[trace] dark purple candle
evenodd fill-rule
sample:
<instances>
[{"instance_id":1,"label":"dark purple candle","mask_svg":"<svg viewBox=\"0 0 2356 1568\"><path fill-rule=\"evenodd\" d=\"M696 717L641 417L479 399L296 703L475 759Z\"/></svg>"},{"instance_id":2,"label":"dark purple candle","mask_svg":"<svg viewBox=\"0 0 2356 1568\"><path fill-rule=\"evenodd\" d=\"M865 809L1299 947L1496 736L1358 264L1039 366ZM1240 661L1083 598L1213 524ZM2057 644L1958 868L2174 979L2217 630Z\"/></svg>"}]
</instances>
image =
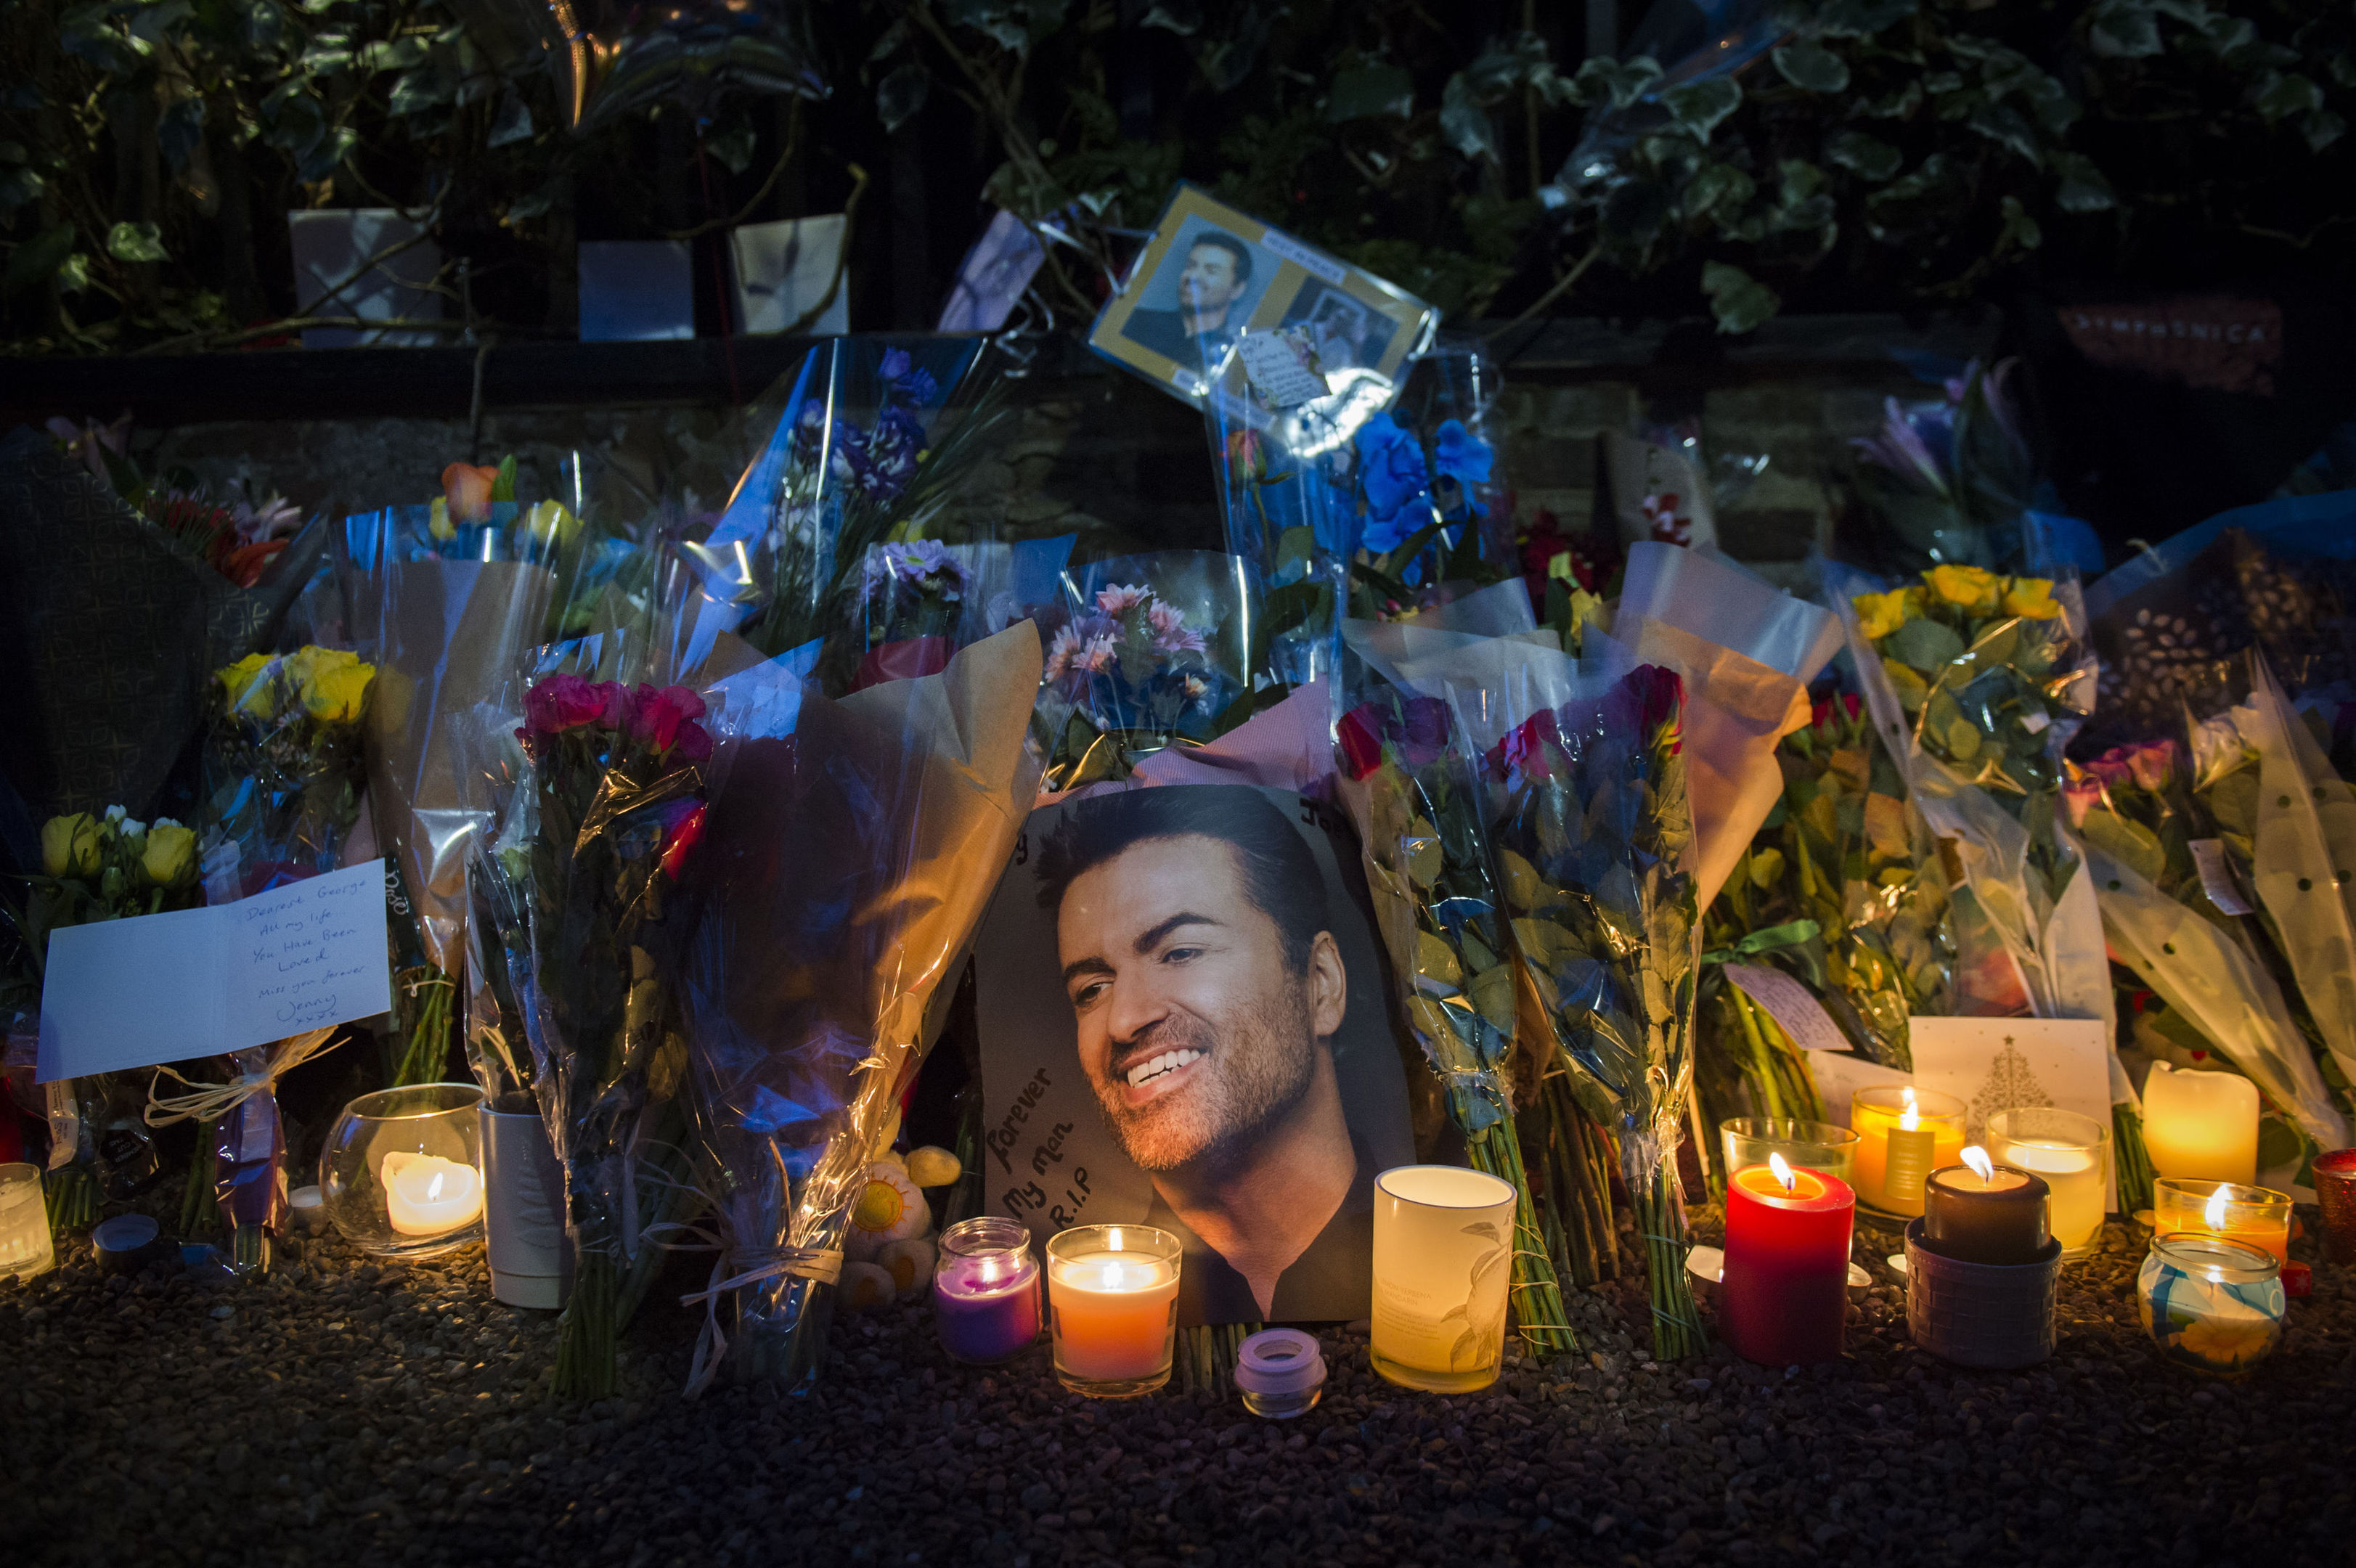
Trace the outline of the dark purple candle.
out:
<instances>
[{"instance_id":1,"label":"dark purple candle","mask_svg":"<svg viewBox=\"0 0 2356 1568\"><path fill-rule=\"evenodd\" d=\"M937 1333L945 1350L959 1360L982 1364L1003 1360L1023 1352L1037 1340L1041 1326L1039 1266L1031 1253L1028 1230L1018 1221L997 1217L984 1217L961 1222L943 1234L932 1285Z\"/></svg>"}]
</instances>

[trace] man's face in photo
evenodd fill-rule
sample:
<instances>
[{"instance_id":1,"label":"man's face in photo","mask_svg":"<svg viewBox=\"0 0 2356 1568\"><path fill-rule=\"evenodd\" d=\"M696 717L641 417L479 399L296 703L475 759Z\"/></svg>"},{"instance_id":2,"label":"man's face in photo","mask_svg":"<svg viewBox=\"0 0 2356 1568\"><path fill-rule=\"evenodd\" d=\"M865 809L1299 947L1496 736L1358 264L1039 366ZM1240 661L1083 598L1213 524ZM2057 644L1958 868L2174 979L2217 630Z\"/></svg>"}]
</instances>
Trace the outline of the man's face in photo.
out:
<instances>
[{"instance_id":1,"label":"man's face in photo","mask_svg":"<svg viewBox=\"0 0 2356 1568\"><path fill-rule=\"evenodd\" d=\"M1058 958L1076 1019L1079 1058L1111 1129L1134 1164L1150 1172L1169 1171L1248 1147L1307 1093L1321 1038L1338 1030L1344 1004L1340 987L1312 985L1332 936L1321 933L1306 973L1290 971L1276 922L1249 900L1237 850L1219 837L1190 835L1141 841L1072 880L1058 911Z\"/></svg>"},{"instance_id":2,"label":"man's face in photo","mask_svg":"<svg viewBox=\"0 0 2356 1568\"><path fill-rule=\"evenodd\" d=\"M1225 314L1242 291L1242 284L1237 274L1237 258L1229 250L1218 245L1198 242L1189 251L1186 264L1179 278L1178 292L1181 308L1197 318L1198 325L1206 328L1223 325Z\"/></svg>"}]
</instances>

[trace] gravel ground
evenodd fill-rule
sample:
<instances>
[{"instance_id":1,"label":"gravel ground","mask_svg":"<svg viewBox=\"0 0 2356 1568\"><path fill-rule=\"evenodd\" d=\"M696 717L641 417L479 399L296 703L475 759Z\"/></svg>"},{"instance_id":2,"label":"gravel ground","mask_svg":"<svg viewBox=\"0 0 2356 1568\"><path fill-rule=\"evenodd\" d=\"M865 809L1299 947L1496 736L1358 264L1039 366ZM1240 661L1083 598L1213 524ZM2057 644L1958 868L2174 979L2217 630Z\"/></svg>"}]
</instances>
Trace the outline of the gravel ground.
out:
<instances>
[{"instance_id":1,"label":"gravel ground","mask_svg":"<svg viewBox=\"0 0 2356 1568\"><path fill-rule=\"evenodd\" d=\"M1234 1401L1171 1394L1118 1406L1061 1392L1041 1350L992 1372L955 1367L937 1351L921 1306L838 1323L822 1391L803 1400L743 1388L679 1398L695 1320L679 1308L650 1308L630 1331L624 1397L580 1408L544 1400L554 1319L493 1303L478 1246L430 1264L373 1265L332 1240L304 1244L263 1285L205 1285L173 1269L106 1279L84 1260L0 1292L0 1562L16 1564L337 1563L350 1568L500 1561L642 1568L850 1562L1013 1564L1663 1563L2341 1564L2356 1521L2356 1272L2318 1267L2314 1296L2293 1303L2286 1346L2244 1385L2204 1383L2158 1363L2137 1328L2131 1285L2145 1235L2114 1225L2099 1257L2064 1273L2059 1352L2025 1376L1958 1372L1905 1342L1902 1294L1881 1262L1895 1238L1861 1231L1858 1253L1877 1282L1858 1302L1845 1360L1814 1371L1753 1368L1725 1357L1657 1367L1644 1358L1641 1281L1573 1296L1590 1354L1542 1369L1517 1362L1490 1392L1449 1401L1392 1389L1367 1371L1362 1333L1323 1335L1332 1376L1323 1405L1294 1423L1255 1422Z\"/></svg>"}]
</instances>

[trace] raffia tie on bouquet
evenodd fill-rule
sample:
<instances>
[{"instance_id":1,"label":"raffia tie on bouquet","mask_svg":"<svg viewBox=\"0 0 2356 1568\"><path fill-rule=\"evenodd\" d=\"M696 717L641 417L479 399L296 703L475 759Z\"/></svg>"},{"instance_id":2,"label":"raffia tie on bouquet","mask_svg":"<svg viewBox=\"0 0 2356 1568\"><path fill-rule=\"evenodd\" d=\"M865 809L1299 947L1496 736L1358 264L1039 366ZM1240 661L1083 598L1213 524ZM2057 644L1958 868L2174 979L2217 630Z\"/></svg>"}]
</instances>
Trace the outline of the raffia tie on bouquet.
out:
<instances>
[{"instance_id":1,"label":"raffia tie on bouquet","mask_svg":"<svg viewBox=\"0 0 2356 1568\"><path fill-rule=\"evenodd\" d=\"M714 1262L712 1280L704 1290L681 1296L682 1307L701 1302L706 1307L706 1317L699 1338L686 1387L691 1397L705 1390L716 1374L728 1344L717 1317L720 1299L738 1289L780 1277L798 1277L827 1285L838 1284L845 1257L841 1250L787 1246L728 1248ZM722 1277L733 1266L740 1272Z\"/></svg>"},{"instance_id":2,"label":"raffia tie on bouquet","mask_svg":"<svg viewBox=\"0 0 2356 1568\"><path fill-rule=\"evenodd\" d=\"M267 1047L268 1060L262 1071L242 1074L227 1083L208 1084L192 1082L167 1064L157 1069L158 1080L151 1082L149 1101L142 1115L147 1125L157 1128L186 1120L204 1122L221 1119L256 1095L273 1092L278 1079L328 1049L335 1031L331 1027L288 1038ZM162 1075L167 1074L193 1092L182 1094L165 1095L155 1093Z\"/></svg>"}]
</instances>

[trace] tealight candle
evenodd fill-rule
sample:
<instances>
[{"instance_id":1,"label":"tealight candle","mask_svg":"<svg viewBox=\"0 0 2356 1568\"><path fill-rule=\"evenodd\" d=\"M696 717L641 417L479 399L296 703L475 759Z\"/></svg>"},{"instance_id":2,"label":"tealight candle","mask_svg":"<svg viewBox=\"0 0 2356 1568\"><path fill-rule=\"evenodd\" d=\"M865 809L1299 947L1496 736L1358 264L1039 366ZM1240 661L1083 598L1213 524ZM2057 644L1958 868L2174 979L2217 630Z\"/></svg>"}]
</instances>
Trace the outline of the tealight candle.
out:
<instances>
[{"instance_id":1,"label":"tealight candle","mask_svg":"<svg viewBox=\"0 0 2356 1568\"><path fill-rule=\"evenodd\" d=\"M2144 1086L2143 1132L2154 1175L2250 1184L2255 1178L2260 1104L2256 1084L2239 1074L2216 1071L2175 1071L2162 1061L2152 1066Z\"/></svg>"},{"instance_id":2,"label":"tealight candle","mask_svg":"<svg viewBox=\"0 0 2356 1568\"><path fill-rule=\"evenodd\" d=\"M2083 1257L2093 1250L2106 1212L2110 1128L2096 1118L2053 1107L2015 1107L1996 1113L1988 1118L1987 1134L1989 1154L1998 1163L2039 1176L2051 1188L2048 1221L2051 1235L2062 1243L2065 1257Z\"/></svg>"},{"instance_id":3,"label":"tealight candle","mask_svg":"<svg viewBox=\"0 0 2356 1568\"><path fill-rule=\"evenodd\" d=\"M1841 1350L1855 1194L1847 1184L1828 1174L1789 1167L1780 1154L1771 1154L1768 1164L1738 1170L1728 1182L1725 1254L1719 1323L1728 1345L1746 1360L1768 1365L1808 1364L1837 1360Z\"/></svg>"},{"instance_id":4,"label":"tealight candle","mask_svg":"<svg viewBox=\"0 0 2356 1568\"><path fill-rule=\"evenodd\" d=\"M48 1224L41 1171L30 1163L12 1162L0 1165L0 1277L29 1278L48 1269L54 1263L54 1248Z\"/></svg>"},{"instance_id":5,"label":"tealight candle","mask_svg":"<svg viewBox=\"0 0 2356 1568\"><path fill-rule=\"evenodd\" d=\"M1924 1189L1923 1244L1943 1255L1965 1262L1995 1265L2020 1265L2036 1262L2049 1246L2048 1207L2050 1189L2043 1180L2020 1170L1994 1165L1983 1149L1974 1146L1962 1150L1963 1164L1933 1172Z\"/></svg>"},{"instance_id":6,"label":"tealight candle","mask_svg":"<svg viewBox=\"0 0 2356 1568\"><path fill-rule=\"evenodd\" d=\"M2154 1230L2156 1238L2185 1232L2225 1237L2260 1248L2273 1254L2278 1263L2286 1263L2293 1200L2289 1196L2263 1187L2164 1177L2154 1183Z\"/></svg>"},{"instance_id":7,"label":"tealight candle","mask_svg":"<svg viewBox=\"0 0 2356 1568\"><path fill-rule=\"evenodd\" d=\"M942 1234L933 1278L933 1301L937 1334L945 1350L955 1360L986 1365L1017 1356L1035 1342L1041 1325L1038 1265L1031 1255L1029 1230L1018 1221L1000 1217L980 1217L953 1225Z\"/></svg>"},{"instance_id":8,"label":"tealight candle","mask_svg":"<svg viewBox=\"0 0 2356 1568\"><path fill-rule=\"evenodd\" d=\"M1881 1085L1857 1089L1852 1099L1851 1128L1858 1134L1854 1184L1859 1202L1886 1213L1911 1216L1923 1213L1923 1187L1933 1170L1956 1163L1964 1146L1965 1104L1954 1096L1905 1085Z\"/></svg>"},{"instance_id":9,"label":"tealight candle","mask_svg":"<svg viewBox=\"0 0 2356 1568\"><path fill-rule=\"evenodd\" d=\"M2144 1328L2169 1360L2197 1371L2230 1379L2241 1378L2276 1348L2287 1302L2276 1259L2261 1250L2232 1239L2188 1232L2157 1238L2138 1272L2138 1309Z\"/></svg>"},{"instance_id":10,"label":"tealight candle","mask_svg":"<svg viewBox=\"0 0 2356 1568\"><path fill-rule=\"evenodd\" d=\"M384 1155L380 1174L391 1223L397 1233L412 1236L433 1236L468 1225L480 1215L484 1201L480 1172L473 1166L430 1154L395 1151Z\"/></svg>"},{"instance_id":11,"label":"tealight candle","mask_svg":"<svg viewBox=\"0 0 2356 1568\"><path fill-rule=\"evenodd\" d=\"M1154 1392L1166 1383L1171 1370L1181 1263L1180 1243L1170 1232L1141 1225L1091 1225L1061 1232L1047 1243L1049 1306L1055 1363L1059 1381L1073 1391L1099 1397L1132 1397Z\"/></svg>"}]
</instances>

